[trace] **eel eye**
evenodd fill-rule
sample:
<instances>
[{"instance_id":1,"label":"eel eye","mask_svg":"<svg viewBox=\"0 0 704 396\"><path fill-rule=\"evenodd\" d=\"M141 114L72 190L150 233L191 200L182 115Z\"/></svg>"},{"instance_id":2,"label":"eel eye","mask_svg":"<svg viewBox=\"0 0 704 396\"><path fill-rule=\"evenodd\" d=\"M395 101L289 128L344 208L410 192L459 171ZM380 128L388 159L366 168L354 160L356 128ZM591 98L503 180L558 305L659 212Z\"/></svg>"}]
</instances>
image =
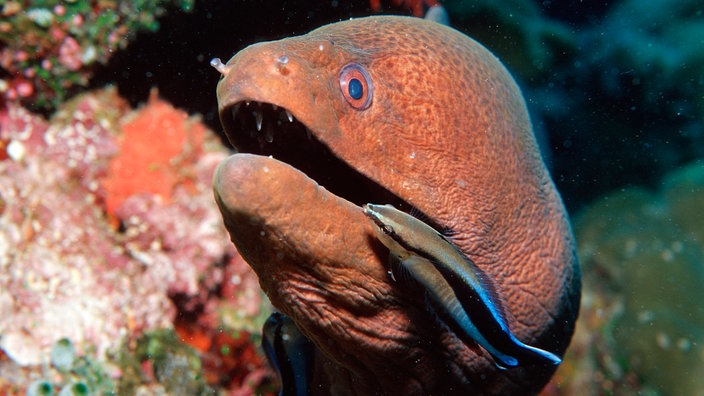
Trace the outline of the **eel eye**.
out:
<instances>
[{"instance_id":1,"label":"eel eye","mask_svg":"<svg viewBox=\"0 0 704 396\"><path fill-rule=\"evenodd\" d=\"M343 67L340 72L339 78L339 82L342 93L348 103L357 110L364 110L370 106L372 101L373 91L372 81L366 70L358 64L354 63L350 63Z\"/></svg>"},{"instance_id":2,"label":"eel eye","mask_svg":"<svg viewBox=\"0 0 704 396\"><path fill-rule=\"evenodd\" d=\"M395 234L392 226L388 225L381 225L380 228L384 234L389 235Z\"/></svg>"}]
</instances>

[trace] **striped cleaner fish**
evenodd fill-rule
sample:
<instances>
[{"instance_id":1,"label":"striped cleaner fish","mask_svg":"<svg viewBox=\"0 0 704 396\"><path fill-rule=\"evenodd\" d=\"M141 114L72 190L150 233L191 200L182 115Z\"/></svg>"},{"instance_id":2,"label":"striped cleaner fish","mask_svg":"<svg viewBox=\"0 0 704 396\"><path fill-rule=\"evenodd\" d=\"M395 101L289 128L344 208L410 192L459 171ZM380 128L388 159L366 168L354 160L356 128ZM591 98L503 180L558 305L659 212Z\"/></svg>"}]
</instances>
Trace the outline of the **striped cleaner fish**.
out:
<instances>
[{"instance_id":1,"label":"striped cleaner fish","mask_svg":"<svg viewBox=\"0 0 704 396\"><path fill-rule=\"evenodd\" d=\"M511 333L506 321L500 302L491 283L475 264L461 252L444 236L422 221L389 205L368 204L363 206L364 213L377 225L376 236L389 250L392 258L398 260L404 270L414 279L425 287L434 307L440 311L441 316L449 318L451 328L458 328L462 339L469 338L486 350L493 358L498 367L505 368L528 364L560 364L561 358L550 352L524 344Z\"/></svg>"}]
</instances>

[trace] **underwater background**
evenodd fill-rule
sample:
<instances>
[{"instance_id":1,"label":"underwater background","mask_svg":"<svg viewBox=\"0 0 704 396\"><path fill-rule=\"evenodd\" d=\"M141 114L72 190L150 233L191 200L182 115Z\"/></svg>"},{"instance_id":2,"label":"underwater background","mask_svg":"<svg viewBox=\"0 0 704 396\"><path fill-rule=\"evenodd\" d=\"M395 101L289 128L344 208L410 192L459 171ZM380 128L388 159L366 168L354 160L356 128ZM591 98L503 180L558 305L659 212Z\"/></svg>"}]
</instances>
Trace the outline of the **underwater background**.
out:
<instances>
[{"instance_id":1,"label":"underwater background","mask_svg":"<svg viewBox=\"0 0 704 396\"><path fill-rule=\"evenodd\" d=\"M277 382L258 348L261 326L271 309L261 292L255 275L232 247L212 197L212 169L230 153L220 134L215 89L220 74L208 64L213 57L227 58L253 42L298 35L330 22L379 13L412 15L414 2L384 1L378 11L366 0L306 1L0 1L0 394L69 394L276 394ZM542 395L704 395L704 119L704 5L699 1L462 1L443 1L453 27L480 41L502 60L522 88L544 156L572 219L583 276L582 305L575 335L559 370Z\"/></svg>"}]
</instances>

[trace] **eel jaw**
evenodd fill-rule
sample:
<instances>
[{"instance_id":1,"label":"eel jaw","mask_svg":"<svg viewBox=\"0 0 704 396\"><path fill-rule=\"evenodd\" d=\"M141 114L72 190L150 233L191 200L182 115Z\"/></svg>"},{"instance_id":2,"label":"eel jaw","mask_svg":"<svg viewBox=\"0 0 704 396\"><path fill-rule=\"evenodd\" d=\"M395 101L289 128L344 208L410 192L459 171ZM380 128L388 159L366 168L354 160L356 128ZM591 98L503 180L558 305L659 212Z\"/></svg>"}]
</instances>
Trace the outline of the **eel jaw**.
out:
<instances>
[{"instance_id":1,"label":"eel jaw","mask_svg":"<svg viewBox=\"0 0 704 396\"><path fill-rule=\"evenodd\" d=\"M411 205L373 180L361 173L338 157L323 143L316 137L316 133L298 120L292 112L281 106L265 102L251 101L238 101L223 108L220 113L221 123L230 142L238 151L271 156L292 166L301 171L334 194L351 202L358 206L371 202L376 203L389 203L402 210L407 211L411 210Z\"/></svg>"}]
</instances>

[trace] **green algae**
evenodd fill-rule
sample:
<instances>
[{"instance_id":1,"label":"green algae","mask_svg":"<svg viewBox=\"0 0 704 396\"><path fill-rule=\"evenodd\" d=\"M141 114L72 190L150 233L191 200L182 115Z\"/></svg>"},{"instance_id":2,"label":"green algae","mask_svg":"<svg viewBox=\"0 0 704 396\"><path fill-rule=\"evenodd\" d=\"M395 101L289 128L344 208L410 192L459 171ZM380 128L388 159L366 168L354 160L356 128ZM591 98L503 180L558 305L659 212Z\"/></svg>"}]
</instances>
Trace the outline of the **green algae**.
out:
<instances>
[{"instance_id":1,"label":"green algae","mask_svg":"<svg viewBox=\"0 0 704 396\"><path fill-rule=\"evenodd\" d=\"M613 360L621 369L613 371L613 383L635 377L641 389L649 389L660 395L704 395L704 376L698 375L704 371L704 285L704 164L697 162L670 174L664 181L660 191L652 192L638 188L628 188L604 197L580 214L575 226L584 273L592 273L592 288L603 295L608 295L617 308L612 320L602 330Z\"/></svg>"},{"instance_id":2,"label":"green algae","mask_svg":"<svg viewBox=\"0 0 704 396\"><path fill-rule=\"evenodd\" d=\"M51 349L48 363L44 370L45 372L43 378L34 381L27 387L26 396L41 396L56 395L60 396L105 395L113 395L115 386L107 369L88 355L78 354L74 345L68 338L62 338L54 343Z\"/></svg>"},{"instance_id":3,"label":"green algae","mask_svg":"<svg viewBox=\"0 0 704 396\"><path fill-rule=\"evenodd\" d=\"M124 49L141 32L153 32L159 29L158 18L169 12L179 11L188 12L194 8L194 0L123 1L119 0L94 1L84 0L69 1L47 0L24 2L14 0L0 3L0 87L8 87L18 83L28 83L31 89L20 96L24 104L35 110L54 109L64 100L87 85L98 64L105 64L118 49Z\"/></svg>"},{"instance_id":4,"label":"green algae","mask_svg":"<svg viewBox=\"0 0 704 396\"><path fill-rule=\"evenodd\" d=\"M73 345L69 339L63 338L56 342L52 347L50 353L51 364L58 370L62 372L66 372L70 371L76 358L75 349Z\"/></svg>"},{"instance_id":5,"label":"green algae","mask_svg":"<svg viewBox=\"0 0 704 396\"><path fill-rule=\"evenodd\" d=\"M673 221L686 233L701 244L704 243L704 163L697 162L684 168L673 174L666 180L664 186L666 191L665 198L669 205Z\"/></svg>"},{"instance_id":6,"label":"green algae","mask_svg":"<svg viewBox=\"0 0 704 396\"><path fill-rule=\"evenodd\" d=\"M210 395L215 393L206 384L199 355L195 350L181 341L173 330L165 329L161 330L150 331L139 337L133 345L127 344L118 357L119 364L122 369L123 375L119 384L118 395L133 395L144 382L145 376L143 364L149 361L150 373L168 394L188 396L195 395Z\"/></svg>"}]
</instances>

